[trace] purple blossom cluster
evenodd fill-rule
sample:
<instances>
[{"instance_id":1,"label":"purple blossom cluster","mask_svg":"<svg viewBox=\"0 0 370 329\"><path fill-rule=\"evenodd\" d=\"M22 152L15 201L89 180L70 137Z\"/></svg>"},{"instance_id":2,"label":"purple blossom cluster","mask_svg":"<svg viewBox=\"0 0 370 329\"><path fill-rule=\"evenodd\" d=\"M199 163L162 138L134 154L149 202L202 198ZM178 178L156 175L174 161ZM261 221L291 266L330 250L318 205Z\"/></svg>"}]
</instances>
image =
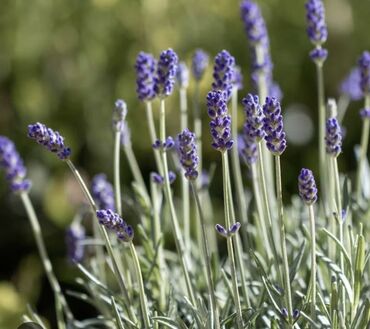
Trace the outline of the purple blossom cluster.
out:
<instances>
[{"instance_id":1,"label":"purple blossom cluster","mask_svg":"<svg viewBox=\"0 0 370 329\"><path fill-rule=\"evenodd\" d=\"M364 94L370 94L370 52L366 51L364 51L358 61L358 65L360 72L360 85L361 89Z\"/></svg>"},{"instance_id":2,"label":"purple blossom cluster","mask_svg":"<svg viewBox=\"0 0 370 329\"><path fill-rule=\"evenodd\" d=\"M342 82L340 86L340 92L345 95L346 95L352 100L359 100L363 97L363 93L360 85L361 77L360 70L358 67L354 67L347 76Z\"/></svg>"},{"instance_id":3,"label":"purple blossom cluster","mask_svg":"<svg viewBox=\"0 0 370 329\"><path fill-rule=\"evenodd\" d=\"M150 176L151 176L151 180L155 183L159 185L163 185L164 183L164 177L160 175L160 174L156 172L152 172ZM173 171L169 171L168 175L169 183L172 184L176 179L176 175Z\"/></svg>"},{"instance_id":4,"label":"purple blossom cluster","mask_svg":"<svg viewBox=\"0 0 370 329\"><path fill-rule=\"evenodd\" d=\"M115 211L115 207L114 194L113 188L111 184L107 179L106 174L98 174L93 177L91 185L92 195L94 199L97 204L98 208L103 209L110 209Z\"/></svg>"},{"instance_id":5,"label":"purple blossom cluster","mask_svg":"<svg viewBox=\"0 0 370 329\"><path fill-rule=\"evenodd\" d=\"M264 119L263 120L264 124L265 138L267 148L275 155L281 155L285 150L287 145L286 140L286 135L283 129L283 117L282 117L280 104L276 98L272 97L267 97L263 108Z\"/></svg>"},{"instance_id":6,"label":"purple blossom cluster","mask_svg":"<svg viewBox=\"0 0 370 329\"><path fill-rule=\"evenodd\" d=\"M221 52L216 55L214 63L214 71L213 75L214 81L212 84L212 89L216 91L218 90L225 92L226 98L227 100L230 99L232 91L234 78L235 60L233 56L231 56L229 52L223 49Z\"/></svg>"},{"instance_id":7,"label":"purple blossom cluster","mask_svg":"<svg viewBox=\"0 0 370 329\"><path fill-rule=\"evenodd\" d=\"M19 154L16 149L14 144L11 140L4 136L0 136L0 166L5 172L6 179L9 183L12 192L25 192L29 190L31 186L31 182L26 178L27 171Z\"/></svg>"},{"instance_id":8,"label":"purple blossom cluster","mask_svg":"<svg viewBox=\"0 0 370 329\"><path fill-rule=\"evenodd\" d=\"M135 66L137 78L136 79L136 86L137 84L136 90L138 97L141 101L149 101L155 98L154 83L154 78L156 70L156 61L152 55L144 52L140 52L137 57Z\"/></svg>"},{"instance_id":9,"label":"purple blossom cluster","mask_svg":"<svg viewBox=\"0 0 370 329\"><path fill-rule=\"evenodd\" d=\"M299 194L302 199L307 205L311 205L314 204L317 200L317 190L315 180L312 171L308 169L303 168L300 173L298 177L298 186Z\"/></svg>"},{"instance_id":10,"label":"purple blossom cluster","mask_svg":"<svg viewBox=\"0 0 370 329\"><path fill-rule=\"evenodd\" d=\"M177 136L177 148L179 156L180 162L185 171L185 177L191 180L197 179L198 175L197 167L199 162L199 158L197 152L196 143L196 139L195 134L188 129L187 128Z\"/></svg>"},{"instance_id":11,"label":"purple blossom cluster","mask_svg":"<svg viewBox=\"0 0 370 329\"><path fill-rule=\"evenodd\" d=\"M133 228L129 225L116 213L110 209L103 209L101 210L97 210L96 213L100 224L104 226L108 229L115 232L118 238L123 241L128 242L132 241L134 236L134 232Z\"/></svg>"},{"instance_id":12,"label":"purple blossom cluster","mask_svg":"<svg viewBox=\"0 0 370 329\"><path fill-rule=\"evenodd\" d=\"M257 144L254 138L249 137L249 135L244 133L238 136L238 151L240 156L245 163L249 166L256 162L258 158L258 151Z\"/></svg>"},{"instance_id":13,"label":"purple blossom cluster","mask_svg":"<svg viewBox=\"0 0 370 329\"><path fill-rule=\"evenodd\" d=\"M176 77L177 83L180 88L187 88L189 84L189 70L185 62L180 62L177 68Z\"/></svg>"},{"instance_id":14,"label":"purple blossom cluster","mask_svg":"<svg viewBox=\"0 0 370 329\"><path fill-rule=\"evenodd\" d=\"M243 133L249 137L255 140L255 142L259 142L265 135L263 117L262 107L259 102L259 97L256 95L248 94L242 101L246 118L245 123L243 129Z\"/></svg>"},{"instance_id":15,"label":"purple blossom cluster","mask_svg":"<svg viewBox=\"0 0 370 329\"><path fill-rule=\"evenodd\" d=\"M305 5L306 10L307 32L308 36L311 41L315 46L320 47L327 39L328 34L325 19L325 9L323 4L321 0L308 0Z\"/></svg>"},{"instance_id":16,"label":"purple blossom cluster","mask_svg":"<svg viewBox=\"0 0 370 329\"><path fill-rule=\"evenodd\" d=\"M159 141L159 139L154 142L152 146L154 148L152 149L160 150L164 150L166 151L174 147L175 143L174 139L170 136L168 136L166 140L162 142L160 139Z\"/></svg>"},{"instance_id":17,"label":"purple blossom cluster","mask_svg":"<svg viewBox=\"0 0 370 329\"><path fill-rule=\"evenodd\" d=\"M154 79L154 90L157 96L161 98L164 98L170 95L173 91L177 69L178 61L178 56L172 49L168 49L163 51L160 55L159 60L157 64L157 68L156 75Z\"/></svg>"},{"instance_id":18,"label":"purple blossom cluster","mask_svg":"<svg viewBox=\"0 0 370 329\"><path fill-rule=\"evenodd\" d=\"M232 237L234 235L238 232L241 226L242 225L238 222L237 222L233 224L227 229L223 226L219 224L216 224L215 227L217 233L226 238Z\"/></svg>"},{"instance_id":19,"label":"purple blossom cluster","mask_svg":"<svg viewBox=\"0 0 370 329\"><path fill-rule=\"evenodd\" d=\"M241 3L240 7L241 17L245 27L245 31L249 40L251 44L255 44L263 42L267 36L267 31L265 23L260 11L260 9L258 5L252 1L246 0Z\"/></svg>"},{"instance_id":20,"label":"purple blossom cluster","mask_svg":"<svg viewBox=\"0 0 370 329\"><path fill-rule=\"evenodd\" d=\"M211 119L210 125L211 135L213 139L212 147L219 151L223 152L232 148L233 142L231 135L231 118L228 114L225 92L218 90L216 91L210 91L207 96L207 100L208 114Z\"/></svg>"},{"instance_id":21,"label":"purple blossom cluster","mask_svg":"<svg viewBox=\"0 0 370 329\"><path fill-rule=\"evenodd\" d=\"M85 230L83 226L81 225L72 224L66 231L65 240L66 245L67 249L67 255L69 260L73 263L78 263L82 261L84 256L84 246L82 242L85 238Z\"/></svg>"},{"instance_id":22,"label":"purple blossom cluster","mask_svg":"<svg viewBox=\"0 0 370 329\"><path fill-rule=\"evenodd\" d=\"M234 75L232 84L234 85L232 86L238 90L242 90L243 88L243 76L241 70L239 66L235 66L234 71Z\"/></svg>"},{"instance_id":23,"label":"purple blossom cluster","mask_svg":"<svg viewBox=\"0 0 370 329\"><path fill-rule=\"evenodd\" d=\"M201 49L197 49L194 53L194 54L192 58L192 65L191 70L192 68L192 73L196 81L200 81L203 76L206 69L208 65L209 59L209 58L208 54Z\"/></svg>"},{"instance_id":24,"label":"purple blossom cluster","mask_svg":"<svg viewBox=\"0 0 370 329\"><path fill-rule=\"evenodd\" d=\"M336 157L341 153L342 149L341 150L342 142L342 133L340 125L338 121L335 117L334 117L327 119L326 126L326 134L325 138L326 146L326 152L330 155Z\"/></svg>"},{"instance_id":25,"label":"purple blossom cluster","mask_svg":"<svg viewBox=\"0 0 370 329\"><path fill-rule=\"evenodd\" d=\"M54 131L43 124L37 122L28 126L28 137L36 141L37 143L42 145L50 151L57 154L58 157L62 160L68 159L71 153L71 149L65 146L64 142L64 138L60 135L58 131Z\"/></svg>"},{"instance_id":26,"label":"purple blossom cluster","mask_svg":"<svg viewBox=\"0 0 370 329\"><path fill-rule=\"evenodd\" d=\"M112 123L114 132L115 131L120 131L124 128L123 127L127 113L127 106L124 100L118 99L115 103L115 107L113 111Z\"/></svg>"}]
</instances>

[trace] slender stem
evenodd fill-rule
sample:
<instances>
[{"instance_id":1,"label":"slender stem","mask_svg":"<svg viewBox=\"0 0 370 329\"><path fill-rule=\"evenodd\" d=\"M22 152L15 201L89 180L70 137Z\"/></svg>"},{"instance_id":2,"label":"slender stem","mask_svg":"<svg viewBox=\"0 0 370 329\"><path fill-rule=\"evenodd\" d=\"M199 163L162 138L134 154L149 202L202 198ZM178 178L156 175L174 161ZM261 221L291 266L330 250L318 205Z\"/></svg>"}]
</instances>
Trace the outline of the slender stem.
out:
<instances>
[{"instance_id":1,"label":"slender stem","mask_svg":"<svg viewBox=\"0 0 370 329\"><path fill-rule=\"evenodd\" d=\"M231 269L232 284L233 288L233 295L237 318L237 326L239 329L243 328L243 322L240 302L240 298L238 288L238 283L237 279L236 270L235 260L233 248L233 240L230 236L227 239L227 246ZM229 190L228 177L229 177L227 165L227 152L222 152L222 158L223 180L224 200L225 222L227 229L231 226L230 210L229 199L229 195L228 188Z\"/></svg>"},{"instance_id":2,"label":"slender stem","mask_svg":"<svg viewBox=\"0 0 370 329\"><path fill-rule=\"evenodd\" d=\"M327 201L327 182L326 165L325 142L325 121L326 117L325 110L325 97L324 92L323 69L323 63L316 61L317 88L318 100L318 113L319 135L319 158L320 180L321 194L323 202L323 205L326 215L328 206Z\"/></svg>"},{"instance_id":3,"label":"slender stem","mask_svg":"<svg viewBox=\"0 0 370 329\"><path fill-rule=\"evenodd\" d=\"M135 270L137 278L137 280L139 284L139 295L142 314L145 328L149 329L150 328L151 328L149 317L149 311L144 287L142 274L139 261L134 244L133 245L132 240L129 244L130 249L133 260Z\"/></svg>"},{"instance_id":4,"label":"slender stem","mask_svg":"<svg viewBox=\"0 0 370 329\"><path fill-rule=\"evenodd\" d=\"M149 101L145 103L146 105L146 110L147 120L151 141L153 145L157 139L156 129L155 128L153 115L152 110L152 103ZM159 150L155 149L153 151L157 168L161 176L162 175L163 177L163 167L161 161Z\"/></svg>"},{"instance_id":5,"label":"slender stem","mask_svg":"<svg viewBox=\"0 0 370 329\"><path fill-rule=\"evenodd\" d=\"M124 277L121 271L110 241L108 233L105 227L101 225L99 225L101 233L104 239L107 250L112 262L115 276L117 280L122 294L123 294L125 302L124 304L132 321L137 322L137 319L131 302L129 297L127 288L124 281ZM80 174L74 165L70 160L66 160L66 162L80 186L83 192L91 207L95 217L96 215L97 207L85 183Z\"/></svg>"},{"instance_id":6,"label":"slender stem","mask_svg":"<svg viewBox=\"0 0 370 329\"><path fill-rule=\"evenodd\" d=\"M199 106L199 102L200 84L198 80L195 82L194 95L194 113L193 111L194 117L194 131L197 138L196 143L197 141L197 147L199 159L198 168L198 172L202 173L202 126L202 120ZM200 184L200 179L199 182Z\"/></svg>"},{"instance_id":7,"label":"slender stem","mask_svg":"<svg viewBox=\"0 0 370 329\"><path fill-rule=\"evenodd\" d=\"M283 262L284 283L284 287L287 306L288 312L288 320L290 327L292 324L292 313L293 315L292 298L290 284L290 277L288 259L286 244L286 240L284 220L283 206L282 193L281 168L280 163L280 156L275 156L276 185L276 191L278 203L278 212L280 231L280 236L281 250Z\"/></svg>"},{"instance_id":8,"label":"slender stem","mask_svg":"<svg viewBox=\"0 0 370 329\"><path fill-rule=\"evenodd\" d=\"M120 177L120 150L121 136L121 132L116 130L115 134L114 151L114 178L115 202L118 214L122 216L122 200L121 196Z\"/></svg>"},{"instance_id":9,"label":"slender stem","mask_svg":"<svg viewBox=\"0 0 370 329\"><path fill-rule=\"evenodd\" d=\"M191 182L191 185L199 216L202 236L203 248L203 263L204 271L206 275L207 286L208 290L210 309L210 322L211 328L220 328L219 320L215 295L214 291L215 289L212 276L211 269L211 261L206 230L206 224L204 218L198 193L197 194L197 189L194 182Z\"/></svg>"},{"instance_id":10,"label":"slender stem","mask_svg":"<svg viewBox=\"0 0 370 329\"><path fill-rule=\"evenodd\" d=\"M182 207L182 212L185 244L187 248L190 248L190 218L189 189L189 185L188 181L184 175L181 175L181 185ZM187 128L188 124L188 117L187 96L187 92L186 88L180 88L180 130L183 131Z\"/></svg>"},{"instance_id":11,"label":"slender stem","mask_svg":"<svg viewBox=\"0 0 370 329\"><path fill-rule=\"evenodd\" d=\"M356 186L356 198L359 203L362 193L362 185L361 181L363 176L364 165L365 165L368 146L369 141L370 123L370 119L368 118L364 118L363 120L363 124L361 142L360 155L357 173ZM366 95L365 98L364 104L365 108L366 108L370 107L370 95Z\"/></svg>"},{"instance_id":12,"label":"slender stem","mask_svg":"<svg viewBox=\"0 0 370 329\"><path fill-rule=\"evenodd\" d=\"M40 256L44 269L50 285L55 295L59 300L61 305L69 322L73 320L73 316L61 289L53 270L51 262L48 256L44 241L42 235L41 230L38 219L28 194L27 192L23 192L19 194L24 206L31 225L32 230L35 238L36 243Z\"/></svg>"},{"instance_id":13,"label":"slender stem","mask_svg":"<svg viewBox=\"0 0 370 329\"><path fill-rule=\"evenodd\" d=\"M176 247L180 260L190 301L196 306L196 301L195 294L193 290L193 286L190 279L190 272L187 265L185 255L185 251L184 244L179 225L176 212L173 201L172 196L168 174L167 154L165 148L162 148L161 152L163 168L164 184L166 201L168 202L170 209L170 214L172 229L174 236ZM165 100L161 98L160 103L160 141L166 141L165 116Z\"/></svg>"},{"instance_id":14,"label":"slender stem","mask_svg":"<svg viewBox=\"0 0 370 329\"><path fill-rule=\"evenodd\" d=\"M311 317L314 322L316 321L316 310L315 312L316 304L316 275L317 271L316 266L316 233L315 225L314 210L313 205L308 205L310 225L311 237L311 285L312 289L311 312Z\"/></svg>"}]
</instances>

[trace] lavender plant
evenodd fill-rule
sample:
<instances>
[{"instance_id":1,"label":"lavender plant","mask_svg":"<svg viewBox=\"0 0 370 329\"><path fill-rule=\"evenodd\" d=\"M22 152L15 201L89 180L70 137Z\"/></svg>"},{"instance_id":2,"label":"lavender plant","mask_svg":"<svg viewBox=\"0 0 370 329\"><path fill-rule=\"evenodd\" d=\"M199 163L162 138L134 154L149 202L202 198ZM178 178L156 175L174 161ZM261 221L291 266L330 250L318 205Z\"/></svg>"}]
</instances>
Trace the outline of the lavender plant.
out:
<instances>
[{"instance_id":1,"label":"lavender plant","mask_svg":"<svg viewBox=\"0 0 370 329\"><path fill-rule=\"evenodd\" d=\"M209 163L202 158L201 93L200 84L208 64L208 55L198 48L192 57L191 76L185 62L178 63L178 55L171 49L162 51L157 61L151 54L140 52L136 59L136 91L139 100L145 104L149 138L145 143L152 146L155 162L147 162L151 172L149 178L144 175L134 153L135 140L131 140L129 124L130 114L123 99L116 101L112 115L112 169L113 185L108 181L109 173L95 175L88 186L72 162L72 152L62 135L41 123L28 125L28 136L67 164L85 196L89 209L84 208L84 221L78 213L66 231L67 256L79 274L76 281L81 287L75 291L62 291L48 256L38 220L29 196L31 185L25 165L11 140L0 135L0 166L12 192L21 199L27 213L46 275L55 296L58 329L71 328L193 328L201 329L226 328L368 328L370 323L368 222L369 202L363 192L366 183L368 138L370 123L370 55L365 51L360 58L358 70L342 86L342 93L352 98L364 97L365 105L360 114L363 121L360 155L356 175L340 173L337 158L342 152L343 134L334 99L328 101L328 115L325 114L322 68L328 52L322 47L327 38L323 3L319 0L310 0L306 3L307 33L314 47L310 55L316 66L318 79L320 191L316 186L312 171L304 168L298 175L298 194L302 202L296 196L283 205L284 170L288 170L280 160L287 148L280 97L272 77L272 63L266 25L258 5L251 1L243 0L240 7L252 54L251 89L255 89L259 96L248 92L238 105L238 91L244 89L241 72L235 65L235 59L226 49L216 55L211 89L202 105L207 108L212 149L220 152L222 165L223 216L219 210L222 206L214 204L213 217L207 214L210 179L201 168ZM179 93L179 110L180 133L170 131L176 139L166 135L166 100L173 95L176 81ZM69 300L72 296L94 305L98 316L81 320L78 311L69 307ZM189 127L188 94L192 91L194 86L193 118L195 134ZM121 162L128 178L132 173L132 185L121 190ZM239 104L243 106L245 118L241 132L237 124ZM217 234L220 249L209 247ZM153 114L159 102L159 123ZM356 181L353 197L351 191L352 175ZM171 159L178 159L179 168L172 167ZM177 196L179 180L181 185L181 198ZM176 180L175 170L181 173L181 179ZM125 153L125 161L121 161L121 152ZM231 115L227 109L231 99ZM248 165L241 168L241 159ZM225 241L227 254L222 253ZM233 163L229 167L229 152ZM26 317L38 318L32 313ZM190 199L190 187L194 198Z\"/></svg>"}]
</instances>

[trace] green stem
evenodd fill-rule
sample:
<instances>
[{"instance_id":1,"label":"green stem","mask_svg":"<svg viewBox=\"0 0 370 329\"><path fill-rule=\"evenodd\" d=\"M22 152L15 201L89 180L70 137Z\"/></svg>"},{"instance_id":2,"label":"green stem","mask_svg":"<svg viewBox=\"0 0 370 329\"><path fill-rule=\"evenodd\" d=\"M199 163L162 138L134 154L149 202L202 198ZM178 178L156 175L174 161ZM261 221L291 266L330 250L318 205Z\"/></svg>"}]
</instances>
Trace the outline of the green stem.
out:
<instances>
[{"instance_id":1,"label":"green stem","mask_svg":"<svg viewBox=\"0 0 370 329\"><path fill-rule=\"evenodd\" d=\"M211 328L220 328L219 320L216 301L214 290L215 290L211 270L211 260L206 230L206 225L203 214L199 197L196 186L195 187L195 182L191 182L191 185L199 216L202 236L203 252L203 265L206 276L210 308L210 322Z\"/></svg>"},{"instance_id":2,"label":"green stem","mask_svg":"<svg viewBox=\"0 0 370 329\"><path fill-rule=\"evenodd\" d=\"M190 248L191 244L190 241L190 216L189 189L189 185L188 181L184 175L181 175L181 185L182 207L182 212L184 232L184 237L186 248ZM187 96L187 92L186 88L180 88L180 130L183 131L187 128L188 124L188 117Z\"/></svg>"},{"instance_id":3,"label":"green stem","mask_svg":"<svg viewBox=\"0 0 370 329\"><path fill-rule=\"evenodd\" d=\"M134 244L133 245L132 240L129 244L130 249L133 260L135 271L139 285L139 295L142 314L144 322L144 325L147 329L151 328L149 317L149 311L144 287L142 274L139 261Z\"/></svg>"},{"instance_id":4,"label":"green stem","mask_svg":"<svg viewBox=\"0 0 370 329\"><path fill-rule=\"evenodd\" d=\"M233 240L230 236L227 239L227 244L228 254L230 262L233 291L233 297L236 310L236 316L237 326L239 329L243 328L243 323L238 286L236 270L235 260L233 248ZM222 155L223 182L224 198L225 224L227 230L231 225L230 211L229 198L229 191L228 193L229 186L228 179L229 175L227 165L228 160L226 151L221 153Z\"/></svg>"},{"instance_id":5,"label":"green stem","mask_svg":"<svg viewBox=\"0 0 370 329\"><path fill-rule=\"evenodd\" d=\"M122 201L121 197L120 176L120 151L121 135L120 131L116 131L115 133L114 152L114 178L115 202L118 214L122 216Z\"/></svg>"},{"instance_id":6,"label":"green stem","mask_svg":"<svg viewBox=\"0 0 370 329\"><path fill-rule=\"evenodd\" d=\"M146 105L146 110L147 120L149 131L151 142L153 144L155 143L158 138L157 137L152 110L152 103L149 101L145 103ZM163 167L161 161L159 150L155 149L153 149L156 165L160 175L163 176Z\"/></svg>"},{"instance_id":7,"label":"green stem","mask_svg":"<svg viewBox=\"0 0 370 329\"><path fill-rule=\"evenodd\" d=\"M316 310L315 312L316 304L316 272L317 274L316 265L316 233L315 225L314 210L313 205L308 205L310 225L311 237L311 284L312 290L311 311L311 317L314 322L316 321Z\"/></svg>"},{"instance_id":8,"label":"green stem","mask_svg":"<svg viewBox=\"0 0 370 329\"><path fill-rule=\"evenodd\" d=\"M161 152L163 168L164 185L166 201L168 202L170 209L170 214L172 229L174 236L176 247L180 260L187 289L188 294L191 301L193 305L196 305L196 301L195 294L193 290L193 286L190 279L190 272L187 265L185 255L185 251L184 244L179 225L176 212L173 201L172 196L168 174L167 154L165 148L162 148ZM165 116L165 100L161 98L160 103L160 141L166 141Z\"/></svg>"},{"instance_id":9,"label":"green stem","mask_svg":"<svg viewBox=\"0 0 370 329\"><path fill-rule=\"evenodd\" d=\"M38 219L28 194L27 192L23 192L19 194L22 201L29 219L41 260L47 277L50 285L55 295L59 300L60 303L63 308L68 321L73 322L73 316L71 312L69 307L54 273L51 262L48 256L47 252L42 235L41 230ZM59 322L58 327L65 327L65 324Z\"/></svg>"},{"instance_id":10,"label":"green stem","mask_svg":"<svg viewBox=\"0 0 370 329\"><path fill-rule=\"evenodd\" d=\"M370 124L370 119L366 118L363 119L363 124L361 140L360 156L359 161L357 173L356 186L356 196L357 202L359 202L362 194L362 182L364 166L365 166L367 152L369 140ZM369 108L370 106L370 95L366 95L365 98L364 104L365 108Z\"/></svg>"},{"instance_id":11,"label":"green stem","mask_svg":"<svg viewBox=\"0 0 370 329\"><path fill-rule=\"evenodd\" d=\"M280 230L280 240L283 263L284 282L284 286L286 301L288 312L288 322L291 327L293 321L292 316L293 312L292 299L290 284L290 277L288 259L286 241L283 207L282 192L281 168L280 163L280 155L276 156L275 157L276 184L276 190L278 205L278 214Z\"/></svg>"},{"instance_id":12,"label":"green stem","mask_svg":"<svg viewBox=\"0 0 370 329\"><path fill-rule=\"evenodd\" d=\"M124 281L124 277L121 271L110 241L108 233L105 227L99 224L100 231L104 239L107 250L112 262L114 273L119 285L121 292L123 295L125 302L124 304L129 315L132 321L137 322L137 319L131 302L129 297L127 288ZM69 158L66 162L80 186L93 211L95 219L97 220L96 215L97 207L85 183L80 174Z\"/></svg>"}]
</instances>

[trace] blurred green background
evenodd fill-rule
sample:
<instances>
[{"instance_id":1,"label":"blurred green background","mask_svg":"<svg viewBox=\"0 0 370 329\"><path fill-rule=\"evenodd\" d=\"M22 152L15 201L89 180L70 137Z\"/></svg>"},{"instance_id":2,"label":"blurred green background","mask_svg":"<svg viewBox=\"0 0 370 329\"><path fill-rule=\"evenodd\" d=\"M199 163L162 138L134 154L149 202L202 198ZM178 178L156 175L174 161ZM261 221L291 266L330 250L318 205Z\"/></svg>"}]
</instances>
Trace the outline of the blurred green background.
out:
<instances>
[{"instance_id":1,"label":"blurred green background","mask_svg":"<svg viewBox=\"0 0 370 329\"><path fill-rule=\"evenodd\" d=\"M158 55L162 49L171 47L189 64L194 49L200 47L207 51L212 59L217 52L225 48L234 56L244 75L245 83L242 95L250 91L249 72L250 59L249 48L242 23L239 17L239 0L84 0L1 0L0 9L0 133L14 140L29 170L29 175L33 182L31 196L38 211L45 239L57 276L61 279L64 288L73 286L73 268L66 263L63 232L83 199L64 163L25 137L28 123L40 121L61 132L73 150L73 160L88 179L98 172L104 172L112 179L112 154L113 140L110 126L113 103L118 97L127 101L134 149L146 178L154 166L146 125L144 106L136 99L134 63L137 53L142 50ZM0 328L14 328L29 301L41 315L54 322L52 295L42 270L28 222L18 198L10 194L2 175L0 181ZM297 111L313 121L313 135L316 119L316 95L315 68L308 56L311 46L305 31L304 0L265 0L259 2L269 30L275 79L280 85L284 95L282 105L287 114ZM326 95L338 98L338 84L355 64L360 53L370 47L368 16L370 12L370 2L361 0L325 0L329 34L328 43L329 57L324 67ZM286 199L295 192L297 174L302 165L317 170L316 140L314 136L304 145L298 145L291 139L282 160ZM349 171L354 169L353 145L359 142L360 124L358 113L362 103L352 103L343 123L347 130L343 154L340 158L340 171ZM168 133L174 136L178 131L179 123L178 96L176 91L168 102ZM218 161L218 154L208 146L207 121L204 110L205 162ZM212 71L210 66L202 83L202 100L210 87ZM130 174L123 163L124 193L129 190ZM75 311L78 318L88 314L93 310L80 305ZM217 188L220 184L216 181L213 189L217 198L220 193ZM292 125L299 129L300 120L292 120ZM193 83L189 90L189 105L192 97Z\"/></svg>"}]
</instances>

